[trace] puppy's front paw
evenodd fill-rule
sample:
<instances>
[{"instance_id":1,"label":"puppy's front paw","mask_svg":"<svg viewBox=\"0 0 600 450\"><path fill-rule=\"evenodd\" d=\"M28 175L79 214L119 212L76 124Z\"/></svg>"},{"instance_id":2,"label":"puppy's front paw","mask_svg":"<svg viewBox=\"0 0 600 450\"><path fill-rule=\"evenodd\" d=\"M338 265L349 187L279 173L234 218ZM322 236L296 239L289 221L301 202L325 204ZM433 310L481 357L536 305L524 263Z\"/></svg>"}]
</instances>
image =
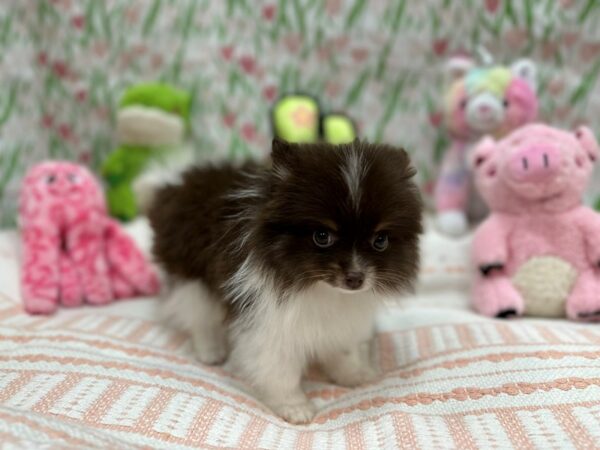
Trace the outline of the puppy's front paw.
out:
<instances>
[{"instance_id":1,"label":"puppy's front paw","mask_svg":"<svg viewBox=\"0 0 600 450\"><path fill-rule=\"evenodd\" d=\"M197 336L193 336L193 346L197 359L202 363L208 365L217 365L223 363L226 359L228 355L227 341L225 333L216 333L212 335L203 334Z\"/></svg>"},{"instance_id":2,"label":"puppy's front paw","mask_svg":"<svg viewBox=\"0 0 600 450\"><path fill-rule=\"evenodd\" d=\"M316 412L316 410L313 404L309 400L298 404L291 404L271 405L271 409L284 420L293 424L303 424L311 422Z\"/></svg>"},{"instance_id":3,"label":"puppy's front paw","mask_svg":"<svg viewBox=\"0 0 600 450\"><path fill-rule=\"evenodd\" d=\"M354 387L362 385L372 381L378 377L379 373L374 368L367 364L355 367L350 370L343 371L343 370L338 371L334 374L331 374L334 382L341 386L350 387Z\"/></svg>"}]
</instances>

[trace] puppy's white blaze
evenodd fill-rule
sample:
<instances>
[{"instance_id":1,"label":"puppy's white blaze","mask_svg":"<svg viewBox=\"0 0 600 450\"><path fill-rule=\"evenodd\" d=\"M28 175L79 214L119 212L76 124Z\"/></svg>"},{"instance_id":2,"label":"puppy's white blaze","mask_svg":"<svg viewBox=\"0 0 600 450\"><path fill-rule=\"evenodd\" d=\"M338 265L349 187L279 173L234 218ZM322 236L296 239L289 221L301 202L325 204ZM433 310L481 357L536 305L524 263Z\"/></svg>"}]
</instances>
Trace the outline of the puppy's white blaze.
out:
<instances>
[{"instance_id":1,"label":"puppy's white blaze","mask_svg":"<svg viewBox=\"0 0 600 450\"><path fill-rule=\"evenodd\" d=\"M361 191L361 183L366 171L366 169L362 155L359 148L358 148L353 144L349 153L347 153L345 164L342 167L342 174L347 185L348 186L350 199L355 209L358 209L360 204L362 192Z\"/></svg>"}]
</instances>

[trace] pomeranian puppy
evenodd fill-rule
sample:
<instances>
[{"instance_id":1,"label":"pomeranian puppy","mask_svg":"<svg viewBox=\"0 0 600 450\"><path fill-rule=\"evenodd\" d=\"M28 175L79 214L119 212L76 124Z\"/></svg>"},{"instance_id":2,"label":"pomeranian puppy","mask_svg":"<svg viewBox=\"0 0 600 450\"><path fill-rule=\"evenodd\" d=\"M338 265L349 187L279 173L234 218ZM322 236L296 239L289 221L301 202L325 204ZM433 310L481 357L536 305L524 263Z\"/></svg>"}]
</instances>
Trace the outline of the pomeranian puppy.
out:
<instances>
[{"instance_id":1,"label":"pomeranian puppy","mask_svg":"<svg viewBox=\"0 0 600 450\"><path fill-rule=\"evenodd\" d=\"M317 361L333 382L346 386L355 386L370 380L377 374L371 363L368 344L373 337L375 309L385 297L398 294L410 287L417 275L419 258L418 242L422 227L422 204L418 189L412 180L415 173L405 150L357 141L347 145L313 144L293 144L274 140L270 167L249 164L239 169L230 166L193 168L184 173L179 183L165 186L157 192L149 217L155 233L153 253L173 282L164 307L172 322L190 333L198 360L207 364L222 363L229 356L228 365L252 385L261 399L277 414L291 423L306 423L314 417L315 409L301 389L301 377L308 364Z\"/></svg>"}]
</instances>

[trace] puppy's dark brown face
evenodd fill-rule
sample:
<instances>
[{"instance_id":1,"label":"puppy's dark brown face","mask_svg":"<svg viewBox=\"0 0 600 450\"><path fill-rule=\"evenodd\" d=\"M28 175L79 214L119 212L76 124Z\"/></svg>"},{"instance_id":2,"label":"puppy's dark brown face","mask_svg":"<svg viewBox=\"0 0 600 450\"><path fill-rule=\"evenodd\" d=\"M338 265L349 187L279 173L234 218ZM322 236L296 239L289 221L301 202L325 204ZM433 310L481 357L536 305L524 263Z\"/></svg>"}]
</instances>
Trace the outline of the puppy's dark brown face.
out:
<instances>
[{"instance_id":1,"label":"puppy's dark brown face","mask_svg":"<svg viewBox=\"0 0 600 450\"><path fill-rule=\"evenodd\" d=\"M418 190L411 180L415 172L405 151L383 145L375 145L357 141L347 145L310 144L298 145L275 141L273 145L272 183L268 202L261 218L261 228L259 234L259 247L263 260L274 270L276 282L286 289L303 289L321 280L345 292L359 292L372 289L380 293L394 293L409 287L416 277L418 269L418 237L421 232L422 204Z\"/></svg>"}]
</instances>

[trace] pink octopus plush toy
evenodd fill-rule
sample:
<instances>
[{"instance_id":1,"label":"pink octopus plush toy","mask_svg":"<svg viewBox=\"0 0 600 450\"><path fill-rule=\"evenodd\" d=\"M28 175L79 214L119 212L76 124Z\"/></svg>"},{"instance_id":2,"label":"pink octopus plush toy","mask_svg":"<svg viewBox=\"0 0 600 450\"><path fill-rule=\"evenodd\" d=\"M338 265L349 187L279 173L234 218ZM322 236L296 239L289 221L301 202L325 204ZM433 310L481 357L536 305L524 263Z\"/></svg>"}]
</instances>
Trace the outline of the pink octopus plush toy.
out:
<instances>
[{"instance_id":1,"label":"pink octopus plush toy","mask_svg":"<svg viewBox=\"0 0 600 450\"><path fill-rule=\"evenodd\" d=\"M49 314L55 311L60 303L66 306L77 306L86 301L91 304L105 304L120 298L155 294L159 288L157 275L134 243L117 222L108 217L103 194L99 184L86 168L72 163L56 161L38 164L29 170L24 179L20 196L19 217L23 248L21 281L24 306L29 313Z\"/></svg>"},{"instance_id":2,"label":"pink octopus plush toy","mask_svg":"<svg viewBox=\"0 0 600 450\"><path fill-rule=\"evenodd\" d=\"M571 319L585 321L600 321L600 215L582 204L582 196L599 153L598 143L590 129L583 127L571 132L540 124L531 124L523 127L497 142L487 137L474 149L472 157L476 186L491 210L491 215L475 232L472 257L479 273L475 282L473 294L474 307L484 315L502 318L517 315L528 315L552 317L566 316Z\"/></svg>"}]
</instances>

